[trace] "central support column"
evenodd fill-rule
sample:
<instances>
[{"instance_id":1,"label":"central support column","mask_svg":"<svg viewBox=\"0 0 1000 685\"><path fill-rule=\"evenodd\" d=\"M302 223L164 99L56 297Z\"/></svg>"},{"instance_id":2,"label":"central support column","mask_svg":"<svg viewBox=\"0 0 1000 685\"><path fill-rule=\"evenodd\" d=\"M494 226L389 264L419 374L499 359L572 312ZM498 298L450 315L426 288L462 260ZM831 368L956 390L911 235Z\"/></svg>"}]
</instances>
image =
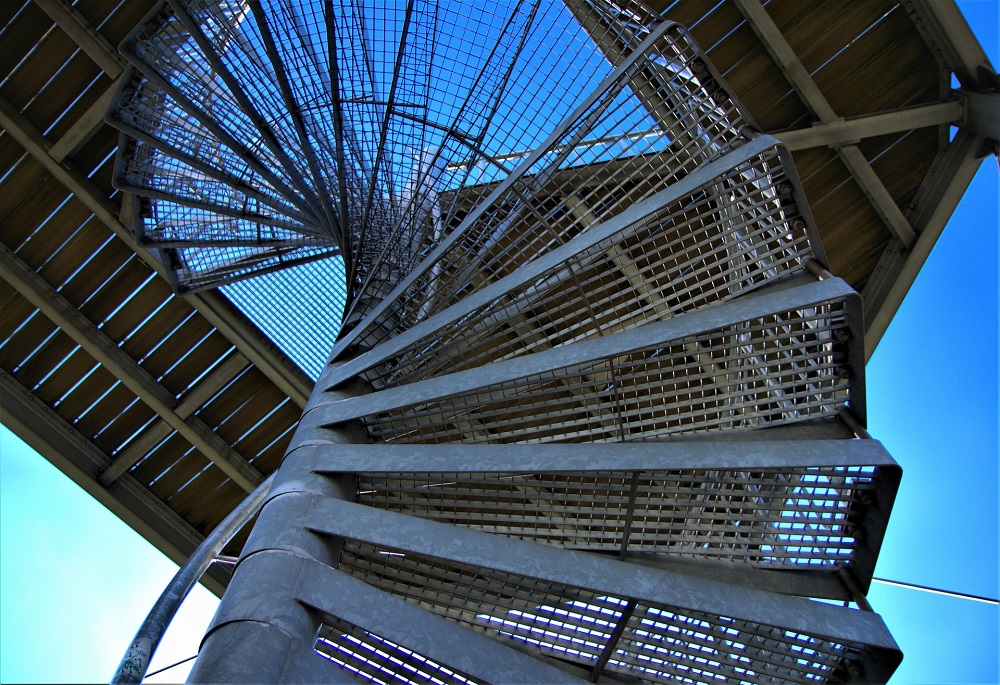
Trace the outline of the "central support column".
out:
<instances>
[{"instance_id":1,"label":"central support column","mask_svg":"<svg viewBox=\"0 0 1000 685\"><path fill-rule=\"evenodd\" d=\"M314 473L302 447L336 450L339 445L366 443L368 436L360 422L348 422L333 428L320 427L311 409L321 393L325 400L345 399L370 392L360 380L349 381L330 391L324 391L329 375L340 363L328 366L319 382L294 434L271 491L243 551L232 580L207 631L189 678L190 683L309 681L354 682L349 674L313 653L322 617L295 599L304 566L313 560L336 568L343 546L343 539L313 533L304 526L318 498L355 499L356 490L355 477Z\"/></svg>"}]
</instances>

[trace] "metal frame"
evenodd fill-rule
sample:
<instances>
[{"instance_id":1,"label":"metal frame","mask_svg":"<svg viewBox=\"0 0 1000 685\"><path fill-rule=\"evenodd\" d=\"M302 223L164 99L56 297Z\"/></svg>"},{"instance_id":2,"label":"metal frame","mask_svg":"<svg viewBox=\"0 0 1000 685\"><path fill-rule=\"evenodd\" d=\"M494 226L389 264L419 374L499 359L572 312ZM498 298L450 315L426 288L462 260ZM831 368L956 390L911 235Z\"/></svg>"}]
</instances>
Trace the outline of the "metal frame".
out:
<instances>
[{"instance_id":1,"label":"metal frame","mask_svg":"<svg viewBox=\"0 0 1000 685\"><path fill-rule=\"evenodd\" d=\"M894 112L887 112L846 122L834 121L818 123L814 128L787 132L790 147L797 149L802 145L842 145L863 136L907 129L912 126L939 126L956 122L965 129L959 134L959 146L943 157L935 172L929 175L925 191L918 198L923 209L940 199L944 199L943 210L947 210L949 202L962 189L956 185L941 190L942 181L950 174L965 175L972 164L972 157L962 158L960 151L973 156L981 152L983 139L972 140L967 133L989 134L989 118L995 106L978 91L974 90L960 96L959 100ZM96 128L93 114L101 109L96 103L74 128L53 143L34 130L14 106L4 100L0 109L3 125L43 166L46 171L68 187L103 221L129 241L128 232L114 216L114 208L100 199L106 195L74 166L73 158L78 148ZM929 27L924 29L935 48L939 50L948 64L960 64L956 69L964 86L978 89L991 85L989 69L984 69L977 53L963 48L963 44L969 42L962 32L961 20L949 15L951 7L942 11L925 3L905 3L905 8ZM192 301L223 328L228 336L240 338L240 347L253 363L262 363L276 382L287 388L299 405L304 405L309 383L290 376L282 366L283 362L275 353L275 349L250 330L241 331L239 322L216 300L199 296ZM72 38L84 47L84 52L93 59L113 78L121 69L121 64L114 52L75 10L62 8L48 0L38 2ZM905 252L905 240L893 241L884 261L881 280L874 279L870 291L875 300L890 302L898 296L901 300L899 281L893 289L888 283L895 280L898 274L917 270L920 252L929 252L930 246L921 234L908 260L894 252ZM107 482L108 490L99 489L93 482L88 487L99 492L101 497L125 498L111 501L127 501L138 492L137 503L127 505L141 507L153 500L124 473L130 460L139 456L140 447L136 447L134 453L104 472L96 471L81 478ZM172 410L183 421L198 398L198 388ZM30 418L31 411L44 417L45 411L33 402L17 404L19 416ZM213 383L220 382L232 369L220 369L219 375L206 380L201 392L208 392ZM69 424L47 423L43 420L39 425L50 427L36 432L51 430L57 437ZM330 430L318 427L312 435L319 441L327 441ZM884 311L870 311L870 321L881 322L887 316ZM152 428L146 439L151 440L170 423L163 423ZM162 272L151 252L140 249L140 254ZM831 423L820 426L808 426L809 431L833 430ZM877 323L869 330L869 340L878 339ZM757 431L752 437L756 440L767 439L763 434L778 430ZM57 448L68 454L79 454L71 445ZM95 449L84 448L82 452L94 457L102 456ZM857 347L851 347L852 365L857 365ZM926 219L932 227L940 218L940 214ZM398 446L375 446L390 453ZM55 455L56 449L50 445L45 448L46 453ZM234 368L244 362L237 356L233 358ZM61 439L52 438L48 441L62 445ZM34 440L40 444L44 441L37 434ZM25 397L30 397L29 391L22 389ZM23 422L20 431L28 430ZM807 426L797 427L806 432ZM304 446L300 451L314 448ZM51 456L57 462L61 457Z\"/></svg>"}]
</instances>

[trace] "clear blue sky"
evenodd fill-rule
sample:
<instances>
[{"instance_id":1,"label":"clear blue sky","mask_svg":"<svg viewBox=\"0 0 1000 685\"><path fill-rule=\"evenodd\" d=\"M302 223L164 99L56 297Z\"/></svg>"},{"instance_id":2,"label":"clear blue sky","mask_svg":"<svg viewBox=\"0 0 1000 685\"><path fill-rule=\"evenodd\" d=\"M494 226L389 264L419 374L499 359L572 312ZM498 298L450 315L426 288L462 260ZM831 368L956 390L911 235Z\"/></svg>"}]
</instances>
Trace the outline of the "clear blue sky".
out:
<instances>
[{"instance_id":1,"label":"clear blue sky","mask_svg":"<svg viewBox=\"0 0 1000 685\"><path fill-rule=\"evenodd\" d=\"M868 366L869 429L905 469L876 576L993 597L998 595L998 324L998 170L996 160L986 160ZM109 679L142 618L177 567L5 429L0 432L0 682L95 682ZM906 655L893 683L931 683L998 682L997 645L998 608L991 605L874 584L868 599L884 618ZM214 598L200 586L190 597L154 659L153 670L194 654L215 605ZM959 3L996 66L998 61L998 3L994 0ZM174 682L187 675L186 666L149 679L153 682Z\"/></svg>"}]
</instances>

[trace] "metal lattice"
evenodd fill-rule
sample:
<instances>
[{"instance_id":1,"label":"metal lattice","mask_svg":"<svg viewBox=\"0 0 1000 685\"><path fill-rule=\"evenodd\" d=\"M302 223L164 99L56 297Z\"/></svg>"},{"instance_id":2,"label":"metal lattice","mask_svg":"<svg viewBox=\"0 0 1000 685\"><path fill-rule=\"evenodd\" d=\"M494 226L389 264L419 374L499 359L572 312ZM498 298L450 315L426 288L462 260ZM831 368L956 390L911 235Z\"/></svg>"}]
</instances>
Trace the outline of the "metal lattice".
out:
<instances>
[{"instance_id":1,"label":"metal lattice","mask_svg":"<svg viewBox=\"0 0 1000 685\"><path fill-rule=\"evenodd\" d=\"M624 633L617 639L605 669L655 682L667 682L679 679L694 682L719 679L758 681L774 678L784 682L812 682L830 677L852 646L765 625L660 606L649 606L621 597L603 596L583 589L545 583L522 576L465 568L452 564L446 566L412 555L349 542L340 567L381 589L427 606L473 629L484 629L574 663L592 668L607 647L617 624L624 621Z\"/></svg>"},{"instance_id":2,"label":"metal lattice","mask_svg":"<svg viewBox=\"0 0 1000 685\"><path fill-rule=\"evenodd\" d=\"M334 665L363 680L382 682L534 682L606 675L647 681L809 682L891 674L899 653L878 616L845 607L871 579L899 470L880 450L856 449L839 416L865 423L863 332L858 294L830 273L788 151L761 133L686 31L635 2L511 0L507 3L208 0L168 0L153 10L121 47L130 64L107 117L123 132L114 182L136 196L133 225L141 242L158 250L181 291L219 285L333 256L343 260L335 306L344 324L298 429L202 653L259 657L242 631L273 624L289 635L304 624L310 668ZM399 448L443 449L462 445L457 468L405 464ZM267 298L256 282L234 288L251 307ZM352 464L346 442L370 449L367 466ZM607 452L580 457L568 451L585 443ZM281 606L270 589L291 582ZM321 272L304 265L304 284ZM844 608L809 600L845 600Z\"/></svg>"},{"instance_id":3,"label":"metal lattice","mask_svg":"<svg viewBox=\"0 0 1000 685\"><path fill-rule=\"evenodd\" d=\"M856 503L873 491L874 467L830 467L826 468L759 471L730 471L718 470L617 472L584 474L445 473L359 474L357 502L429 519L573 549L617 553L622 549L743 562L759 567L832 568L851 559L864 520Z\"/></svg>"}]
</instances>

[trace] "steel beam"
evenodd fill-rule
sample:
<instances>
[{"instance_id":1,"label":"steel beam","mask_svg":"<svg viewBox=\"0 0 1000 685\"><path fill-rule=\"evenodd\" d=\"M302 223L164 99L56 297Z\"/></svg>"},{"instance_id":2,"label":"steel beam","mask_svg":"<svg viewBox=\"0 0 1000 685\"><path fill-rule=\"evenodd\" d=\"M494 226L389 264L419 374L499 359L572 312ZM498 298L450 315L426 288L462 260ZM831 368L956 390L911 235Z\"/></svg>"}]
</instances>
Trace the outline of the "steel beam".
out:
<instances>
[{"instance_id":1,"label":"steel beam","mask_svg":"<svg viewBox=\"0 0 1000 685\"><path fill-rule=\"evenodd\" d=\"M774 61L786 76L793 87L807 105L825 125L841 121L838 116L765 9L758 0L735 0L736 4ZM890 231L908 248L916 241L916 234L870 165L855 145L847 145L837 150L839 156Z\"/></svg>"},{"instance_id":2,"label":"steel beam","mask_svg":"<svg viewBox=\"0 0 1000 685\"><path fill-rule=\"evenodd\" d=\"M917 238L913 228L858 147L854 145L837 148L838 155L850 172L862 191L894 237L898 238L902 244L911 249Z\"/></svg>"},{"instance_id":3,"label":"steel beam","mask_svg":"<svg viewBox=\"0 0 1000 685\"><path fill-rule=\"evenodd\" d=\"M101 36L73 6L62 0L33 0L37 5L50 16L57 25L106 73L113 79L117 78L123 71L124 67L121 59L108 41Z\"/></svg>"},{"instance_id":4,"label":"steel beam","mask_svg":"<svg viewBox=\"0 0 1000 685\"><path fill-rule=\"evenodd\" d=\"M186 420L198 409L247 366L249 362L243 355L237 352L216 368L196 385L173 411L180 417ZM116 456L111 466L100 475L99 481L106 486L113 482L143 458L175 429L166 421L162 419L138 436L136 441L120 454Z\"/></svg>"},{"instance_id":5,"label":"steel beam","mask_svg":"<svg viewBox=\"0 0 1000 685\"><path fill-rule=\"evenodd\" d=\"M169 282L168 271L149 250L137 244L131 231L118 218L118 209L103 191L68 159L58 160L50 155L52 144L8 101L0 96L0 126L55 178L71 192L79 201L133 250L145 264ZM184 298L231 342L283 392L300 407L305 406L312 387L311 381L242 315L218 293L189 294Z\"/></svg>"},{"instance_id":6,"label":"steel beam","mask_svg":"<svg viewBox=\"0 0 1000 685\"><path fill-rule=\"evenodd\" d=\"M625 560L629 563L656 568L689 576L701 577L734 585L786 595L844 601L852 599L834 569L801 571L759 568L743 562L731 562L720 559L704 559L668 553L634 551L627 554Z\"/></svg>"},{"instance_id":7,"label":"steel beam","mask_svg":"<svg viewBox=\"0 0 1000 685\"><path fill-rule=\"evenodd\" d=\"M359 418L402 407L469 393L483 388L558 369L615 357L705 332L767 314L793 310L839 299L853 301L856 307L860 306L860 297L841 278L813 282L810 274L809 282L792 287L781 284L734 300L691 312L666 320L592 339L588 339L516 358L496 362L476 368L427 379L354 398L331 401L318 394L310 403L312 408L303 413L304 418L329 424ZM856 378L862 378L863 369L854 368Z\"/></svg>"},{"instance_id":8,"label":"steel beam","mask_svg":"<svg viewBox=\"0 0 1000 685\"><path fill-rule=\"evenodd\" d=\"M611 656L613 656L620 640L625 631L632 616L636 605L635 601L628 601L622 608L621 613L614 628L613 629L606 644L593 668L591 679L592 682L597 682Z\"/></svg>"},{"instance_id":9,"label":"steel beam","mask_svg":"<svg viewBox=\"0 0 1000 685\"><path fill-rule=\"evenodd\" d=\"M120 84L121 77L117 77L104 92L62 136L53 144L48 153L54 161L61 162L74 153L94 136L100 128L105 125L104 116L112 99Z\"/></svg>"},{"instance_id":10,"label":"steel beam","mask_svg":"<svg viewBox=\"0 0 1000 685\"><path fill-rule=\"evenodd\" d=\"M308 561L303 564L302 582L295 596L299 601L414 651L423 656L482 682L497 683L582 683L586 681L481 634L465 628L316 561Z\"/></svg>"},{"instance_id":11,"label":"steel beam","mask_svg":"<svg viewBox=\"0 0 1000 685\"><path fill-rule=\"evenodd\" d=\"M985 93L979 93L968 91L960 91L966 99L966 113L964 127L971 132L985 137L994 141L1000 141L1000 94L995 92Z\"/></svg>"},{"instance_id":12,"label":"steel beam","mask_svg":"<svg viewBox=\"0 0 1000 685\"><path fill-rule=\"evenodd\" d=\"M938 0L906 0L902 4L913 20L916 26L944 66L955 73L962 87L974 90L987 90L997 88L997 75L995 69L955 3Z\"/></svg>"},{"instance_id":13,"label":"steel beam","mask_svg":"<svg viewBox=\"0 0 1000 685\"><path fill-rule=\"evenodd\" d=\"M6 245L0 247L0 275L108 371L117 378L229 477L248 492L252 492L263 479L260 473L199 418L183 418L176 412L177 402L173 394L160 384L108 336L11 251Z\"/></svg>"},{"instance_id":14,"label":"steel beam","mask_svg":"<svg viewBox=\"0 0 1000 685\"><path fill-rule=\"evenodd\" d=\"M945 125L960 125L965 115L966 98L960 94L956 99L932 104L904 108L846 119L838 119L828 122L818 122L808 127L770 133L793 151L819 147L836 147L852 145L863 139L884 135L909 131L913 129Z\"/></svg>"},{"instance_id":15,"label":"steel beam","mask_svg":"<svg viewBox=\"0 0 1000 685\"><path fill-rule=\"evenodd\" d=\"M865 317L865 354L870 358L940 235L974 176L981 161L977 155L984 138L960 128L955 137L944 151L933 162L911 205L911 223L919 232L919 239L909 251L897 240L890 240L863 291L866 304Z\"/></svg>"},{"instance_id":16,"label":"steel beam","mask_svg":"<svg viewBox=\"0 0 1000 685\"><path fill-rule=\"evenodd\" d=\"M98 480L98 475L110 465L110 458L54 411L4 371L0 369L0 404L3 408L3 422L17 435L88 493L178 565L183 564L189 555L204 539L202 535L130 475L125 474L105 488ZM214 565L203 578L202 584L220 597L230 578L229 570Z\"/></svg>"},{"instance_id":17,"label":"steel beam","mask_svg":"<svg viewBox=\"0 0 1000 685\"><path fill-rule=\"evenodd\" d=\"M898 470L898 465L877 440L817 440L729 441L707 439L681 441L600 444L365 444L340 446L334 451L318 445L307 445L296 449L297 458L307 460L312 470L323 473L532 473L661 471L694 469L745 470L818 467L825 466L873 466Z\"/></svg>"},{"instance_id":18,"label":"steel beam","mask_svg":"<svg viewBox=\"0 0 1000 685\"><path fill-rule=\"evenodd\" d=\"M782 628L847 644L863 643L883 652L887 659L899 650L880 617L874 614L843 609L801 598L745 588L713 580L628 563L605 557L468 529L334 499L316 499L305 523L311 530L367 543L393 551L412 554L588 590L600 595L635 600L642 604L690 610Z\"/></svg>"}]
</instances>

